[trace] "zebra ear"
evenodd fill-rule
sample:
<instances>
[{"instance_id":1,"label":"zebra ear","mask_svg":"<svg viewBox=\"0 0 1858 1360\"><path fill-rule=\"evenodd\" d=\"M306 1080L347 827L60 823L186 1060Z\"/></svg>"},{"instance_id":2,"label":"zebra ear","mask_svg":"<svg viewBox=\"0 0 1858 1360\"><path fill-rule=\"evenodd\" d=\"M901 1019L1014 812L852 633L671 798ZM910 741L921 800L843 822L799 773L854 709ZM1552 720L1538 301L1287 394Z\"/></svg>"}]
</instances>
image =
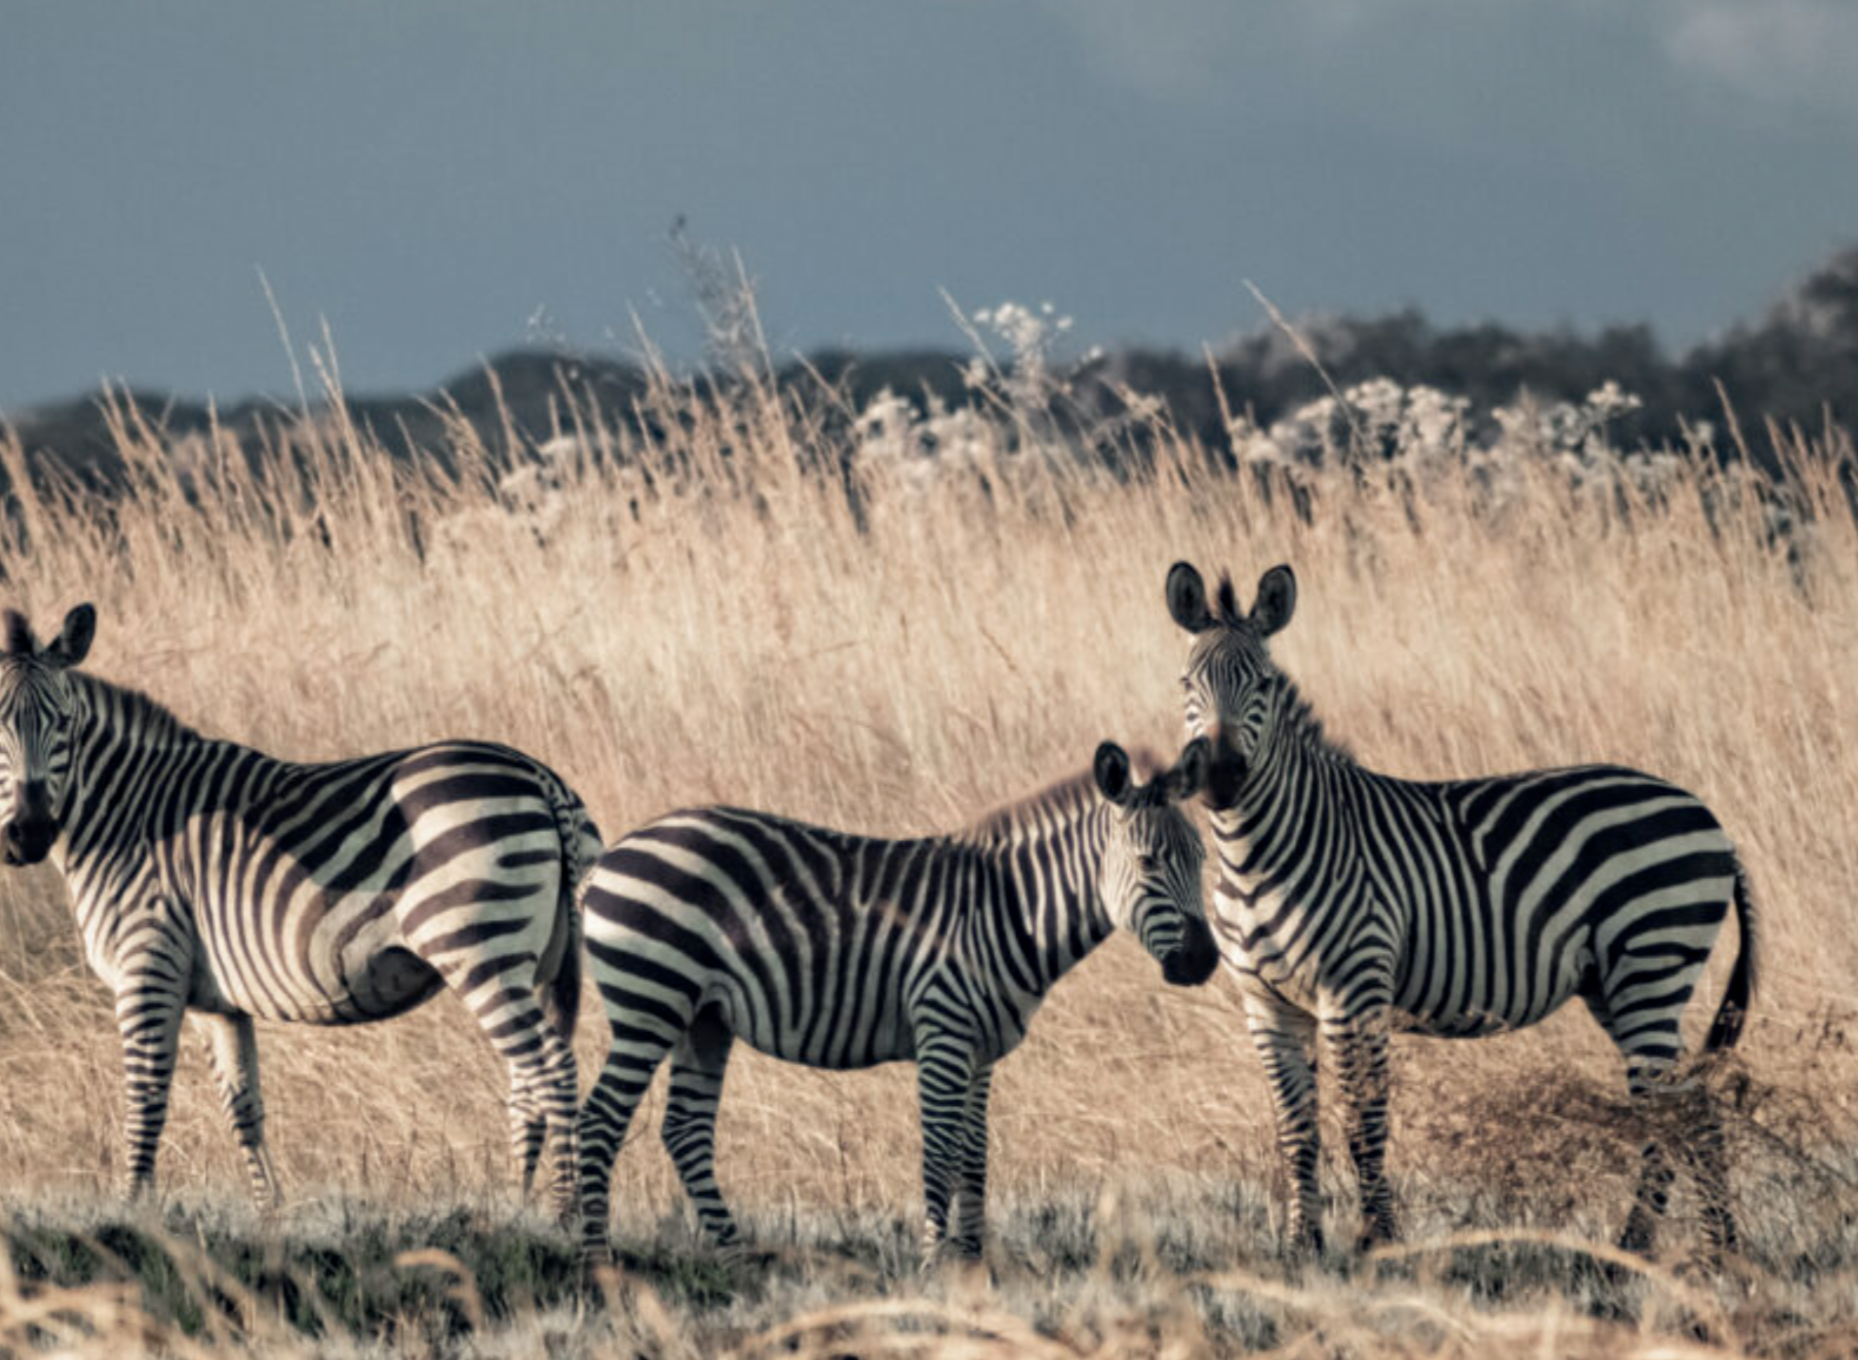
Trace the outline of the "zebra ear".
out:
<instances>
[{"instance_id":1,"label":"zebra ear","mask_svg":"<svg viewBox=\"0 0 1858 1360\"><path fill-rule=\"evenodd\" d=\"M1093 773L1099 791L1106 801L1118 805L1126 804L1131 794L1132 786L1130 760L1124 749L1112 741L1105 741L1098 747L1093 764Z\"/></svg>"},{"instance_id":2,"label":"zebra ear","mask_svg":"<svg viewBox=\"0 0 1858 1360\"><path fill-rule=\"evenodd\" d=\"M1257 596L1249 618L1251 623L1260 636L1270 637L1288 624L1294 611L1297 595L1297 587L1294 573L1287 563L1269 569L1260 579Z\"/></svg>"},{"instance_id":3,"label":"zebra ear","mask_svg":"<svg viewBox=\"0 0 1858 1360\"><path fill-rule=\"evenodd\" d=\"M18 656L33 656L37 650L37 642L28 620L19 610L9 608L4 611L4 654Z\"/></svg>"},{"instance_id":4,"label":"zebra ear","mask_svg":"<svg viewBox=\"0 0 1858 1360\"><path fill-rule=\"evenodd\" d=\"M1167 775L1166 789L1170 801L1184 801L1192 798L1207 786L1212 764L1212 746L1209 738L1202 736L1188 742L1175 766Z\"/></svg>"},{"instance_id":5,"label":"zebra ear","mask_svg":"<svg viewBox=\"0 0 1858 1360\"><path fill-rule=\"evenodd\" d=\"M88 602L72 608L66 616L60 635L46 649L44 656L48 662L60 668L75 666L81 663L89 651L95 632L95 607Z\"/></svg>"},{"instance_id":6,"label":"zebra ear","mask_svg":"<svg viewBox=\"0 0 1858 1360\"><path fill-rule=\"evenodd\" d=\"M1210 627L1214 621L1208 606L1204 582L1196 568L1184 561L1178 561L1170 568L1166 582L1166 597L1171 617L1183 629L1196 633Z\"/></svg>"}]
</instances>

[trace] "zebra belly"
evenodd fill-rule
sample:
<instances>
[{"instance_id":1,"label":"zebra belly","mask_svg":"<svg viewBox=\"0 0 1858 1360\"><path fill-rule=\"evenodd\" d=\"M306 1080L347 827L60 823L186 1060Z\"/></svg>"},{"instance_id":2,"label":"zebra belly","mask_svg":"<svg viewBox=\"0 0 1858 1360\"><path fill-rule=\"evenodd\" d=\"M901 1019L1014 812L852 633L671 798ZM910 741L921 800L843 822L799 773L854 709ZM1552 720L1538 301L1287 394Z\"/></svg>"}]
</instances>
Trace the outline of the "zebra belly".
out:
<instances>
[{"instance_id":1,"label":"zebra belly","mask_svg":"<svg viewBox=\"0 0 1858 1360\"><path fill-rule=\"evenodd\" d=\"M860 1017L849 1005L843 1011L814 1009L810 1012L781 1018L750 1004L746 992L736 987L705 996L705 1000L719 1007L729 1031L760 1053L787 1061L830 1070L855 1070L914 1058L914 1038L905 1016L891 1007L881 1008L878 1014Z\"/></svg>"},{"instance_id":2,"label":"zebra belly","mask_svg":"<svg viewBox=\"0 0 1858 1360\"><path fill-rule=\"evenodd\" d=\"M440 974L401 943L392 916L376 898L355 898L328 910L293 950L283 939L260 941L248 937L208 939L203 945L204 967L196 967L197 1008L241 1013L284 1022L343 1025L395 1017L431 998L444 985Z\"/></svg>"},{"instance_id":3,"label":"zebra belly","mask_svg":"<svg viewBox=\"0 0 1858 1360\"><path fill-rule=\"evenodd\" d=\"M1508 932L1487 937L1487 943L1501 950L1495 973L1486 968L1481 974L1460 957L1435 965L1431 978L1403 976L1396 992L1395 1027L1403 1032L1442 1038L1472 1038L1526 1028L1543 1021L1577 995L1594 986L1596 976L1590 931L1584 926L1556 941L1553 950L1537 950L1533 961L1519 960Z\"/></svg>"},{"instance_id":4,"label":"zebra belly","mask_svg":"<svg viewBox=\"0 0 1858 1360\"><path fill-rule=\"evenodd\" d=\"M230 992L219 984L208 969L197 969L187 1003L189 1009L222 1014L244 1014L285 1022L339 1025L360 1023L402 1015L435 995L444 985L439 973L405 949L389 949L371 959L351 985L283 1001L266 995Z\"/></svg>"}]
</instances>

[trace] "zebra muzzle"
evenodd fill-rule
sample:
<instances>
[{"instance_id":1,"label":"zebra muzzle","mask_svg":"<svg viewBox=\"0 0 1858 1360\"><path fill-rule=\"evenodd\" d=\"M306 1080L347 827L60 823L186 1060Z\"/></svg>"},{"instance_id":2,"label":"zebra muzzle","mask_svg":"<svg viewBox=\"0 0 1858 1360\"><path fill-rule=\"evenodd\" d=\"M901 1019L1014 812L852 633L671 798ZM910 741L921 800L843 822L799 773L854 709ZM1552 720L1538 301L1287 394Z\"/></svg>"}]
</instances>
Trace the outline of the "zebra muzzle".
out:
<instances>
[{"instance_id":1,"label":"zebra muzzle","mask_svg":"<svg viewBox=\"0 0 1858 1360\"><path fill-rule=\"evenodd\" d=\"M5 863L11 866L25 866L39 863L45 859L57 835L56 824L46 821L16 819L7 825L4 835L3 855Z\"/></svg>"},{"instance_id":2,"label":"zebra muzzle","mask_svg":"<svg viewBox=\"0 0 1858 1360\"><path fill-rule=\"evenodd\" d=\"M1196 929L1190 931L1179 947L1169 953L1163 961L1163 977L1168 984L1179 986L1198 986L1207 982L1216 970L1220 959L1219 950L1210 930L1203 923L1195 922Z\"/></svg>"},{"instance_id":3,"label":"zebra muzzle","mask_svg":"<svg viewBox=\"0 0 1858 1360\"><path fill-rule=\"evenodd\" d=\"M57 838L59 828L44 781L28 779L21 787L13 815L4 828L3 847L5 863L16 866L36 864L44 859Z\"/></svg>"}]
</instances>

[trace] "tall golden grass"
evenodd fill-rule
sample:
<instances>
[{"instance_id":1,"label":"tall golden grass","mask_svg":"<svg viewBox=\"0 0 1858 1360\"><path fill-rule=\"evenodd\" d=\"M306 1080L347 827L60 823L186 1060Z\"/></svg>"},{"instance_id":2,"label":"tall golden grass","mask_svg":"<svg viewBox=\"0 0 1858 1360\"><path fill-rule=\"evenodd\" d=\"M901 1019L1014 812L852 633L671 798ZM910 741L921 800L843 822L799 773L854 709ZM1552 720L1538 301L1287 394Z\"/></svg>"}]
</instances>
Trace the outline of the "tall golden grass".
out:
<instances>
[{"instance_id":1,"label":"tall golden grass","mask_svg":"<svg viewBox=\"0 0 1858 1360\"><path fill-rule=\"evenodd\" d=\"M540 509L513 510L496 461L462 422L439 467L395 465L370 432L335 417L280 418L256 460L224 433L173 438L116 403L112 431L133 487L110 501L32 474L16 441L0 441L16 500L0 529L6 596L46 629L80 599L100 610L91 671L149 692L198 728L296 758L327 758L461 734L510 742L552 763L581 792L609 838L672 806L726 799L864 832L904 834L949 827L1083 765L1101 738L1176 747L1183 640L1166 617L1161 581L1177 557L1236 574L1243 597L1266 566L1295 564L1299 614L1273 647L1333 733L1372 768L1425 778L1605 759L1652 769L1702 794L1742 846L1763 911L1765 979L1734 1073L1736 1184L1752 1266L1690 1283L1736 1321L1726 1343L1772 1349L1785 1313L1810 1343L1854 1336L1858 1258L1837 1217L1852 1207L1853 975L1858 966L1858 534L1835 468L1850 443L1784 437L1794 529L1775 536L1771 492L1701 456L1679 460L1650 488L1609 464L1580 474L1503 445L1478 468L1441 458L1233 474L1153 415L1112 466L1010 409L989 420L987 446L933 474L860 456L827 394L800 398L759 379L687 389L660 377L645 405L652 424L564 393L578 448ZM1278 1183L1268 1100L1230 987L1170 992L1137 947L1117 939L1060 986L995 1085L993 1188L1002 1206L1151 1196L1176 1221L1237 1183L1264 1205ZM1603 1240L1616 1231L1637 1159L1616 1058L1587 1016L1570 1010L1534 1031L1470 1044L1397 1043L1392 1162L1412 1239L1499 1226ZM270 1138L293 1218L332 1203L512 1205L498 1068L459 1007L442 997L411 1018L362 1031L260 1026ZM121 1156L117 1045L106 992L85 970L58 879L44 868L0 879L0 1164L13 1205L105 1196ZM815 1240L832 1222L915 1213L918 1142L911 1072L816 1073L742 1055L721 1113L720 1177L758 1239ZM1448 1321L1392 1338L1349 1311L1369 1296L1335 1283L1296 1283L1268 1256L1238 1265L1343 1349L1451 1352L1474 1313L1489 1344L1603 1351L1638 1346L1554 1309L1465 1313L1474 1290L1401 1286ZM168 1193L195 1201L235 1195L243 1177L197 1054L180 1072L159 1170ZM683 1206L655 1137L658 1095L644 1107L616 1174L617 1239L680 1240ZM1021 1310L1078 1351L1222 1346L1161 1328L1064 1333L1046 1300ZM1817 1250L1844 1302L1808 1302L1796 1261ZM1681 1195L1665 1259L1681 1262L1697 1241ZM579 1041L585 1071L603 1053L603 1024L590 1004ZM1693 1022L1705 1019L1734 945L1730 927ZM1244 1250L1268 1251L1276 1219L1252 1225ZM1336 1163L1337 1215L1353 1211L1346 1169Z\"/></svg>"}]
</instances>

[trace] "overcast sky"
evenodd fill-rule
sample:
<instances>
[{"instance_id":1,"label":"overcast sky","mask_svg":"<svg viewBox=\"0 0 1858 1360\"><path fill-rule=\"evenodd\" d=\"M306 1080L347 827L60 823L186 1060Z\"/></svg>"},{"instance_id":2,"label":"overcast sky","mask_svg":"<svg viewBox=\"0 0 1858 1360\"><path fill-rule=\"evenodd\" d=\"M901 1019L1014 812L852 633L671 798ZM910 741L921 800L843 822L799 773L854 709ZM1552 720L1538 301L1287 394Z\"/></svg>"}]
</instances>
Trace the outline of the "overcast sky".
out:
<instances>
[{"instance_id":1,"label":"overcast sky","mask_svg":"<svg viewBox=\"0 0 1858 1360\"><path fill-rule=\"evenodd\" d=\"M351 392L426 386L525 340L598 348L629 346L633 314L673 353L695 353L699 330L665 237L680 213L700 241L740 251L759 284L765 328L779 349L961 342L938 290L970 309L1012 299L1072 314L1079 343L1215 344L1262 321L1247 278L1290 313L1419 306L1438 319L1591 326L1644 318L1678 346L1751 314L1858 230L1858 2L1822 0L673 0L669 3L316 0L297 4L11 0L0 18L0 412L92 387L104 375L197 395L288 391L291 372L260 274L300 346L318 341L325 318Z\"/></svg>"}]
</instances>

